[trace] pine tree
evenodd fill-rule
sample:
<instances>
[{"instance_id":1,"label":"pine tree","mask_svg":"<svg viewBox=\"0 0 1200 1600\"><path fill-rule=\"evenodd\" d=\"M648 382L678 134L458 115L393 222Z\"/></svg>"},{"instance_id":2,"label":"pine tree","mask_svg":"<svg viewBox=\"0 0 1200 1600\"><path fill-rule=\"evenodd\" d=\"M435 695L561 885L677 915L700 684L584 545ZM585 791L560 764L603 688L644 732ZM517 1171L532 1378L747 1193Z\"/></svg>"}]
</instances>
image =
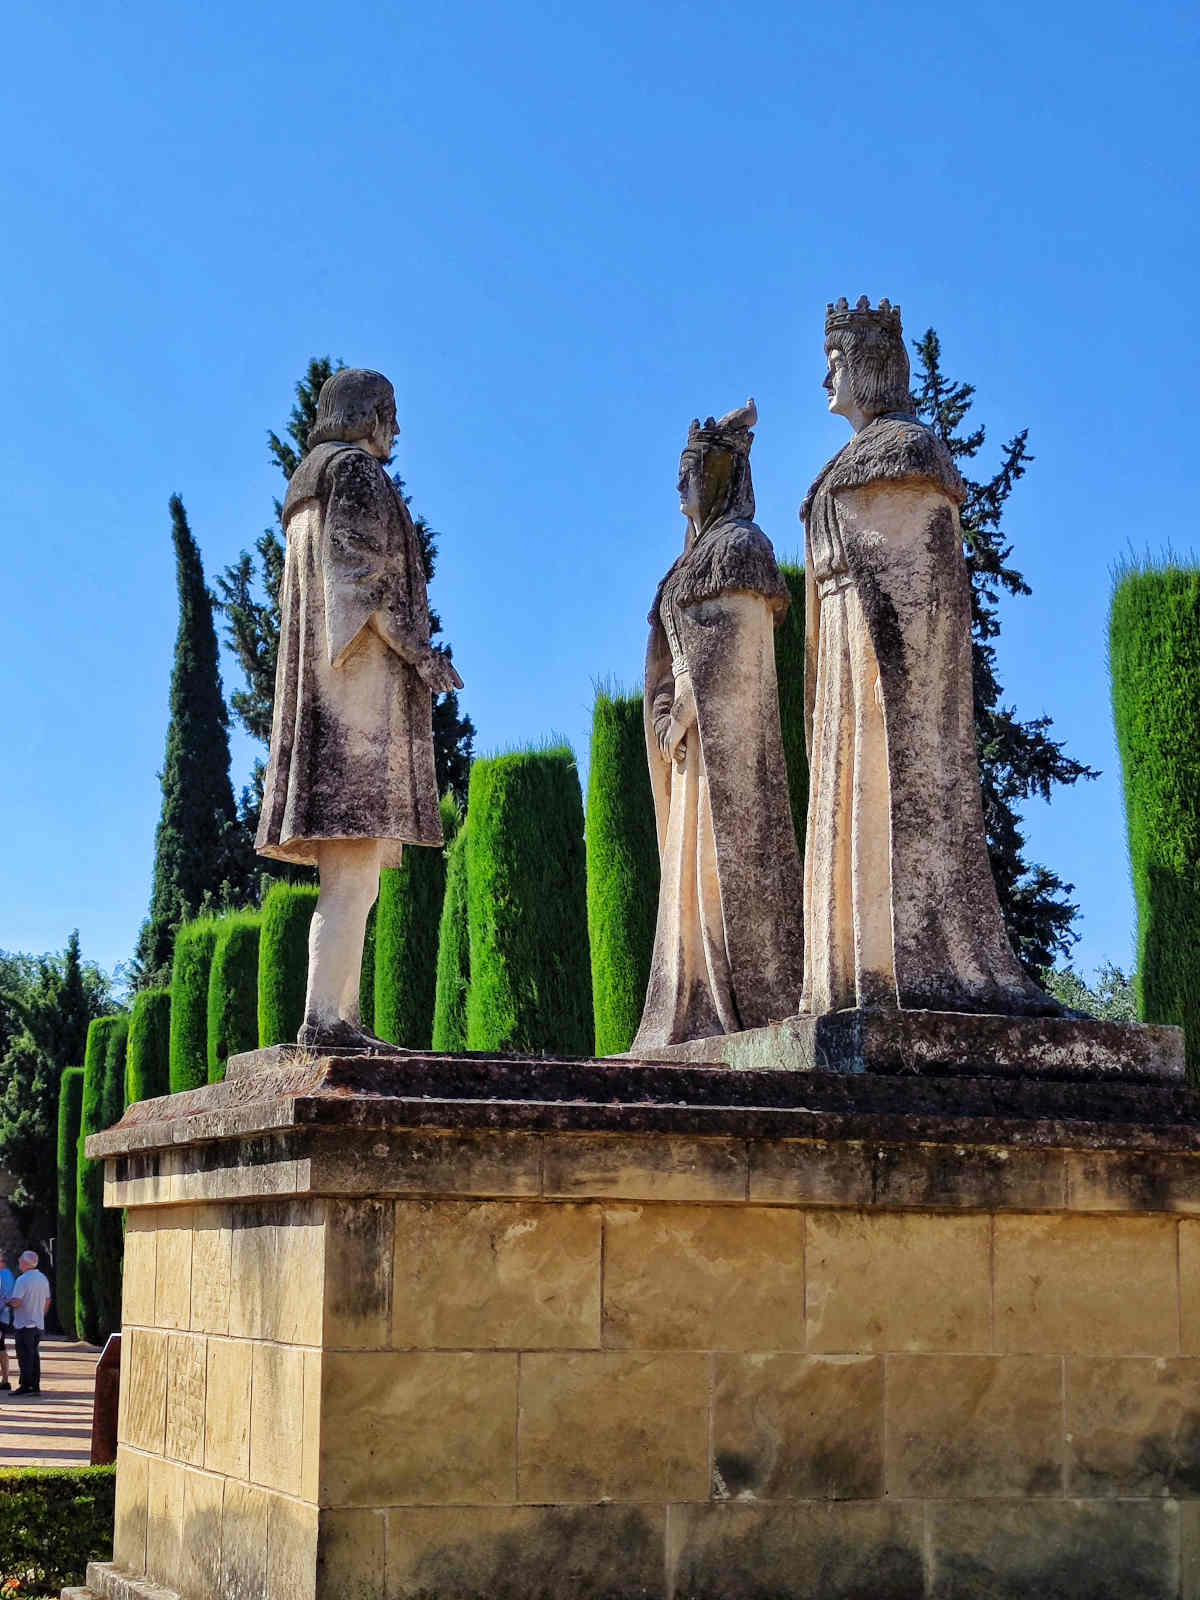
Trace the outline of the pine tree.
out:
<instances>
[{"instance_id":1,"label":"pine tree","mask_svg":"<svg viewBox=\"0 0 1200 1600\"><path fill-rule=\"evenodd\" d=\"M208 896L227 901L248 894L251 881L251 858L245 831L239 822L229 775L228 715L222 695L212 598L205 584L200 554L190 529L182 500L175 494L170 502L179 604L179 622L170 690L170 716L162 781L163 804L156 836L154 875L150 914L139 939L136 982L139 988L167 984L176 930L182 921L199 913Z\"/></svg>"},{"instance_id":2,"label":"pine tree","mask_svg":"<svg viewBox=\"0 0 1200 1600\"><path fill-rule=\"evenodd\" d=\"M281 619L278 600L285 553L281 500L275 500L275 523L256 540L257 560L245 550L217 581L218 605L226 619L226 638L242 669L246 685L230 696L234 711L250 735L265 746L269 745ZM474 728L470 718L461 714L455 691L435 697L433 709L435 764L439 792L452 792L462 808L466 806L469 769L473 751ZM320 389L328 377L345 365L325 357L313 357L295 388L296 399L283 437L272 430L267 434L269 455L288 482L304 455L316 415ZM247 826L257 827L265 768L261 762L256 765L252 787L242 792L241 814ZM420 545L427 584L433 579L437 551L436 536L422 515L413 520ZM431 637L441 632L440 619L431 611ZM393 479L404 494L403 479Z\"/></svg>"},{"instance_id":3,"label":"pine tree","mask_svg":"<svg viewBox=\"0 0 1200 1600\"><path fill-rule=\"evenodd\" d=\"M1026 971L1035 979L1059 957L1066 955L1078 937L1072 926L1079 908L1068 899L1075 888L1044 865L1028 863L1018 806L1033 795L1049 801L1053 787L1099 776L1098 771L1066 755L1062 744L1049 736L1052 719L1047 716L1021 721L1012 705L1004 705L994 642L1000 631L998 608L1001 589L1016 597L1032 593L1020 572L1010 562L1013 547L1005 542L1000 526L1006 501L1032 461L1024 428L1004 445L998 470L986 481L968 479L960 517L971 588L975 725L981 773L985 827L992 869L1009 938ZM959 432L973 403L974 385L953 383L942 375L940 341L932 327L914 345L918 359L917 414L939 435L959 465L976 457L985 443L985 427Z\"/></svg>"}]
</instances>

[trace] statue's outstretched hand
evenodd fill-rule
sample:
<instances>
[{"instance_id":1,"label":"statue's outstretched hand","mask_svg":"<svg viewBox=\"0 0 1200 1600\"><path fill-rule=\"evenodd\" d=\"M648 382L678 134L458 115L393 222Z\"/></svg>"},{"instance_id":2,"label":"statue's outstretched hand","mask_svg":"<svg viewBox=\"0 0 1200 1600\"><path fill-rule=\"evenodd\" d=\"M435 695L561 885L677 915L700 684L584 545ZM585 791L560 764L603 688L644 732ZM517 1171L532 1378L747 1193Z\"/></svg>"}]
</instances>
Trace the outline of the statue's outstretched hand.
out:
<instances>
[{"instance_id":1,"label":"statue's outstretched hand","mask_svg":"<svg viewBox=\"0 0 1200 1600\"><path fill-rule=\"evenodd\" d=\"M417 665L417 671L432 693L439 694L464 687L463 681L446 654L442 651L431 647L428 653Z\"/></svg>"}]
</instances>

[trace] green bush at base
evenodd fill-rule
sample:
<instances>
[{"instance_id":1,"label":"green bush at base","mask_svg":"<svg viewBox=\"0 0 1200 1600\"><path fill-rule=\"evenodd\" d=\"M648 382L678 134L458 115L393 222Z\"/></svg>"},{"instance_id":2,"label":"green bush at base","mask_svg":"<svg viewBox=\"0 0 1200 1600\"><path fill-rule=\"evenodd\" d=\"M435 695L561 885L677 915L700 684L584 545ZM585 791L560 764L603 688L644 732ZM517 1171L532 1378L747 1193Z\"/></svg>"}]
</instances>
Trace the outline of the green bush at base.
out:
<instances>
[{"instance_id":1,"label":"green bush at base","mask_svg":"<svg viewBox=\"0 0 1200 1600\"><path fill-rule=\"evenodd\" d=\"M208 1082L219 1082L224 1078L228 1057L258 1047L258 974L261 914L254 911L241 911L222 917L218 924L209 977L206 1026Z\"/></svg>"},{"instance_id":2,"label":"green bush at base","mask_svg":"<svg viewBox=\"0 0 1200 1600\"><path fill-rule=\"evenodd\" d=\"M375 1032L375 966L376 930L378 907L378 901L371 908L366 928L360 976L359 1004L361 1025L368 1032Z\"/></svg>"},{"instance_id":3,"label":"green bush at base","mask_svg":"<svg viewBox=\"0 0 1200 1600\"><path fill-rule=\"evenodd\" d=\"M135 998L130 1015L127 1055L126 1104L166 1095L170 1092L170 1027L171 993L166 988L141 991Z\"/></svg>"},{"instance_id":4,"label":"green bush at base","mask_svg":"<svg viewBox=\"0 0 1200 1600\"><path fill-rule=\"evenodd\" d=\"M77 1337L75 1321L76 1231L78 1145L81 1123L84 1068L66 1068L60 1080L57 1138L57 1223L53 1297L62 1332L69 1338Z\"/></svg>"},{"instance_id":5,"label":"green bush at base","mask_svg":"<svg viewBox=\"0 0 1200 1600\"><path fill-rule=\"evenodd\" d=\"M804 567L793 563L780 562L780 570L788 586L791 601L788 613L775 634L775 654L781 726L793 820L801 863L804 859L809 785L809 770L804 722L804 683L806 598Z\"/></svg>"},{"instance_id":6,"label":"green bush at base","mask_svg":"<svg viewBox=\"0 0 1200 1600\"><path fill-rule=\"evenodd\" d=\"M438 970L439 924L445 896L446 858L445 850L413 845L405 848L400 867L382 872L376 922L374 1008L375 1032L387 1041L412 1049L428 1049L432 1046ZM442 824L447 843L451 844L462 821L452 797L441 801Z\"/></svg>"},{"instance_id":7,"label":"green bush at base","mask_svg":"<svg viewBox=\"0 0 1200 1600\"><path fill-rule=\"evenodd\" d=\"M467 1050L467 1002L470 983L470 959L468 913L467 850L469 823L464 822L447 851L445 890L438 930L436 989L432 1046L435 1051L453 1053Z\"/></svg>"},{"instance_id":8,"label":"green bush at base","mask_svg":"<svg viewBox=\"0 0 1200 1600\"><path fill-rule=\"evenodd\" d=\"M596 1053L603 1056L627 1050L636 1033L644 1004L654 939L660 874L654 803L649 776L641 694L623 695L600 689L594 704L587 804L587 908Z\"/></svg>"},{"instance_id":9,"label":"green bush at base","mask_svg":"<svg viewBox=\"0 0 1200 1600\"><path fill-rule=\"evenodd\" d=\"M100 1345L119 1324L122 1221L120 1210L106 1210L103 1204L103 1161L88 1161L83 1151L87 1137L112 1125L122 1114L128 1029L128 1017L124 1014L96 1019L89 1025L85 1055L79 1139L77 1147L76 1256L75 1320L78 1337Z\"/></svg>"},{"instance_id":10,"label":"green bush at base","mask_svg":"<svg viewBox=\"0 0 1200 1600\"><path fill-rule=\"evenodd\" d=\"M294 1042L303 1021L307 978L309 926L318 896L317 887L279 882L272 888L263 906L259 951L258 1012L259 1044L264 1047L285 1042Z\"/></svg>"},{"instance_id":11,"label":"green bush at base","mask_svg":"<svg viewBox=\"0 0 1200 1600\"><path fill-rule=\"evenodd\" d=\"M114 1527L115 1467L109 1466L74 1468L0 1468L0 1593L9 1593L5 1586L15 1579L21 1585L13 1594L57 1593L63 1588L84 1584L87 1562L111 1560Z\"/></svg>"},{"instance_id":12,"label":"green bush at base","mask_svg":"<svg viewBox=\"0 0 1200 1600\"><path fill-rule=\"evenodd\" d=\"M200 1087L208 1082L207 1014L209 977L219 928L218 918L205 917L183 924L176 935L171 989L170 1042L170 1091L179 1092Z\"/></svg>"},{"instance_id":13,"label":"green bush at base","mask_svg":"<svg viewBox=\"0 0 1200 1600\"><path fill-rule=\"evenodd\" d=\"M474 762L469 787L468 900L471 974L467 1006L469 1049L518 1053L591 1054L594 1040L587 928L586 878L582 797L573 751L566 744L514 752Z\"/></svg>"},{"instance_id":14,"label":"green bush at base","mask_svg":"<svg viewBox=\"0 0 1200 1600\"><path fill-rule=\"evenodd\" d=\"M1138 915L1137 969L1141 1020L1183 1026L1189 1077L1200 1083L1200 569L1175 565L1169 558L1160 565L1127 566L1116 573L1110 620L1110 660L1115 728L1122 767L1131 867Z\"/></svg>"}]
</instances>

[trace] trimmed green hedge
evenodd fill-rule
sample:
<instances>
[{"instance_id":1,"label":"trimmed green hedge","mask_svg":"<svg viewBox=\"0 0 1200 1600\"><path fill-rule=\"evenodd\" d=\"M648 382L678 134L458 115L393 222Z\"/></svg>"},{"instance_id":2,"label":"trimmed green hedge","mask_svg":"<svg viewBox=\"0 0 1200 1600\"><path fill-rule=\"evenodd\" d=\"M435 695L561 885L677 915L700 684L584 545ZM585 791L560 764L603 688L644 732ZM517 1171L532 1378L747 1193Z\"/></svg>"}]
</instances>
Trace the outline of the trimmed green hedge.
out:
<instances>
[{"instance_id":1,"label":"trimmed green hedge","mask_svg":"<svg viewBox=\"0 0 1200 1600\"><path fill-rule=\"evenodd\" d=\"M78 1335L92 1344L101 1344L119 1323L120 1295L121 1211L104 1209L103 1202L103 1162L88 1161L84 1153L85 1138L110 1126L122 1115L118 1104L123 1098L128 1021L125 1014L95 1019L89 1026L85 1056L77 1162L75 1323Z\"/></svg>"},{"instance_id":2,"label":"trimmed green hedge","mask_svg":"<svg viewBox=\"0 0 1200 1600\"><path fill-rule=\"evenodd\" d=\"M567 744L512 752L473 763L469 788L468 899L471 975L467 1006L469 1049L534 1054L589 1055L594 1041L587 927L586 878L582 797L574 754Z\"/></svg>"},{"instance_id":3,"label":"trimmed green hedge","mask_svg":"<svg viewBox=\"0 0 1200 1600\"><path fill-rule=\"evenodd\" d=\"M259 1042L262 1047L296 1040L304 1015L307 980L309 926L318 896L318 888L310 885L278 883L269 892L263 908L259 950L258 1023Z\"/></svg>"},{"instance_id":4,"label":"trimmed green hedge","mask_svg":"<svg viewBox=\"0 0 1200 1600\"><path fill-rule=\"evenodd\" d=\"M133 1104L142 1100L164 1096L170 1092L170 1027L171 993L166 989L143 990L135 997L130 1017L126 1077L126 1103Z\"/></svg>"},{"instance_id":5,"label":"trimmed green hedge","mask_svg":"<svg viewBox=\"0 0 1200 1600\"><path fill-rule=\"evenodd\" d=\"M780 562L780 570L789 588L791 602L788 613L775 635L775 654L782 736L794 826L801 863L804 859L809 785L809 771L804 724L804 664L806 600L804 567L795 563Z\"/></svg>"},{"instance_id":6,"label":"trimmed green hedge","mask_svg":"<svg viewBox=\"0 0 1200 1600\"><path fill-rule=\"evenodd\" d=\"M66 1068L60 1080L57 1138L57 1223L54 1271L54 1304L62 1330L67 1337L75 1339L76 1221L78 1170L78 1146L81 1122L84 1068Z\"/></svg>"},{"instance_id":7,"label":"trimmed green hedge","mask_svg":"<svg viewBox=\"0 0 1200 1600\"><path fill-rule=\"evenodd\" d=\"M219 928L218 918L206 917L182 924L176 936L171 991L170 1042L170 1091L179 1092L200 1087L208 1082L207 1014L209 977Z\"/></svg>"},{"instance_id":8,"label":"trimmed green hedge","mask_svg":"<svg viewBox=\"0 0 1200 1600\"><path fill-rule=\"evenodd\" d=\"M111 1560L114 1527L115 1467L109 1466L73 1468L0 1468L0 1588L14 1578L21 1584L18 1594L58 1593L62 1588L84 1584L87 1562Z\"/></svg>"},{"instance_id":9,"label":"trimmed green hedge","mask_svg":"<svg viewBox=\"0 0 1200 1600\"><path fill-rule=\"evenodd\" d=\"M445 891L438 930L436 990L432 1043L434 1051L453 1053L467 1050L467 1001L470 984L470 956L468 914L467 853L469 822L464 822L447 851Z\"/></svg>"},{"instance_id":10,"label":"trimmed green hedge","mask_svg":"<svg viewBox=\"0 0 1200 1600\"><path fill-rule=\"evenodd\" d=\"M1178 566L1168 558L1160 565L1128 566L1116 572L1110 619L1110 656L1114 718L1122 768L1131 867L1138 915L1137 969L1141 1018L1146 1022L1179 1024L1184 1028L1188 1070L1193 1082L1200 1082L1200 568Z\"/></svg>"},{"instance_id":11,"label":"trimmed green hedge","mask_svg":"<svg viewBox=\"0 0 1200 1600\"><path fill-rule=\"evenodd\" d=\"M239 911L220 919L211 963L207 999L207 1066L209 1083L224 1079L228 1056L258 1048L258 978L259 950L262 915L256 911Z\"/></svg>"},{"instance_id":12,"label":"trimmed green hedge","mask_svg":"<svg viewBox=\"0 0 1200 1600\"><path fill-rule=\"evenodd\" d=\"M598 688L594 705L587 805L587 905L596 1054L605 1055L627 1051L637 1031L645 1001L655 930L660 872L653 796L649 777L641 694L621 695Z\"/></svg>"},{"instance_id":13,"label":"trimmed green hedge","mask_svg":"<svg viewBox=\"0 0 1200 1600\"><path fill-rule=\"evenodd\" d=\"M376 930L378 906L376 901L369 914L364 939L364 945L360 976L359 1008L361 1025L367 1032L374 1032L375 997Z\"/></svg>"},{"instance_id":14,"label":"trimmed green hedge","mask_svg":"<svg viewBox=\"0 0 1200 1600\"><path fill-rule=\"evenodd\" d=\"M428 1049L432 1046L437 983L440 918L445 896L446 852L428 847L406 846L400 867L382 872L376 922L374 1009L375 1032L382 1038L410 1049ZM448 843L452 843L462 819L453 798L447 797L441 801L442 826Z\"/></svg>"}]
</instances>

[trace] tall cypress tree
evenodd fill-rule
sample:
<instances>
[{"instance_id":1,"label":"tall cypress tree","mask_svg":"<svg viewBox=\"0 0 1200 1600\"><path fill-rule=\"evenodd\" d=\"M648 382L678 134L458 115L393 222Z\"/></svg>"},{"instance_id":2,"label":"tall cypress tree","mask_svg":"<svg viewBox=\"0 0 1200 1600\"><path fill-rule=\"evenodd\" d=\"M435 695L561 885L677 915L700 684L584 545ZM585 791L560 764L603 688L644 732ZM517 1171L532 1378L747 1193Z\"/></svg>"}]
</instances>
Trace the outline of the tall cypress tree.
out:
<instances>
[{"instance_id":1,"label":"tall cypress tree","mask_svg":"<svg viewBox=\"0 0 1200 1600\"><path fill-rule=\"evenodd\" d=\"M272 721L275 675L281 622L278 599L284 564L282 501L275 500L275 525L266 529L256 542L257 561L247 550L217 579L218 605L226 619L226 638L242 669L246 685L231 695L233 710L253 738L268 746ZM470 718L461 714L456 692L450 691L434 698L433 725L436 776L439 792L451 791L462 808L466 806L469 768L473 752L474 728ZM272 430L267 433L269 456L288 482L305 454L322 384L345 364L326 357L313 357L295 388L296 399L283 437ZM414 517L427 584L434 576L437 549L436 536L424 517ZM255 768L253 788L242 793L242 814L247 823L256 826L265 769L261 762ZM431 611L431 637L441 633L440 618ZM393 479L403 494L403 479Z\"/></svg>"},{"instance_id":2,"label":"tall cypress tree","mask_svg":"<svg viewBox=\"0 0 1200 1600\"><path fill-rule=\"evenodd\" d=\"M1078 939L1072 927L1078 908L1068 900L1075 887L1044 866L1027 862L1018 805L1033 796L1048 800L1054 787L1098 776L1098 771L1066 755L1062 743L1050 738L1051 717L1020 720L1014 707L1003 705L994 641L1000 630L998 606L1001 589L1017 597L1032 592L1021 574L1010 562L1012 550L1000 530L1006 501L1031 461L1025 428L1004 444L998 469L985 481L964 477L967 494L961 509L962 532L971 587L975 731L981 771L985 827L992 869L1009 938L1026 971L1035 979ZM982 426L969 433L960 432L973 403L974 385L953 383L942 374L940 342L932 327L914 345L918 358L917 414L938 434L960 466L978 455L987 437Z\"/></svg>"},{"instance_id":3,"label":"tall cypress tree","mask_svg":"<svg viewBox=\"0 0 1200 1600\"><path fill-rule=\"evenodd\" d=\"M229 773L228 715L222 694L212 599L205 584L202 562L181 498L175 494L169 501L177 572L179 622L170 690L170 715L161 783L163 802L156 837L154 873L149 920L143 925L138 948L138 987L151 987L168 981L175 931L183 919L196 915L207 900L241 898L249 888L251 864L246 833L239 823Z\"/></svg>"}]
</instances>

